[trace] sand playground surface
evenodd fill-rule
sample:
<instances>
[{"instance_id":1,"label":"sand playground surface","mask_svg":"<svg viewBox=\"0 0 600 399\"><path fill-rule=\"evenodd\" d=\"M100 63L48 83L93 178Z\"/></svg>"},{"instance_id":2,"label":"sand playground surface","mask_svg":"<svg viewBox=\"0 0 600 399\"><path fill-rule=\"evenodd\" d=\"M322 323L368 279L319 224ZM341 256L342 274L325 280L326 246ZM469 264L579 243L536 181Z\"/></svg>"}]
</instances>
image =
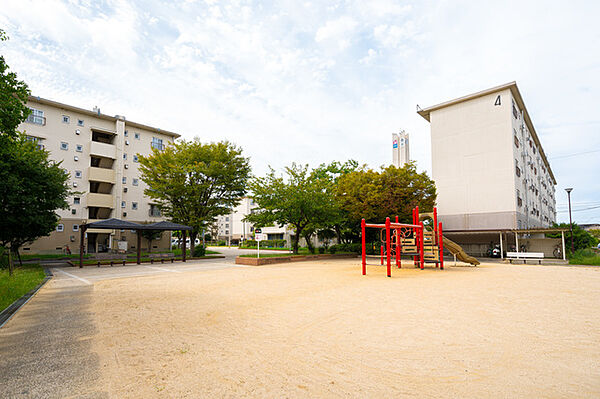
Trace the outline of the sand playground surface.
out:
<instances>
[{"instance_id":1,"label":"sand playground surface","mask_svg":"<svg viewBox=\"0 0 600 399\"><path fill-rule=\"evenodd\" d=\"M600 268L552 266L483 265L479 267L449 267L445 270L417 270L406 264L401 271L394 269L392 278L385 277L385 267L369 266L367 277L360 274L359 260L349 259L243 268L101 281L94 285L91 308L97 332L92 339L92 349L100 358L101 376L99 388L111 397L257 397L261 398L306 397L600 397Z\"/></svg>"}]
</instances>

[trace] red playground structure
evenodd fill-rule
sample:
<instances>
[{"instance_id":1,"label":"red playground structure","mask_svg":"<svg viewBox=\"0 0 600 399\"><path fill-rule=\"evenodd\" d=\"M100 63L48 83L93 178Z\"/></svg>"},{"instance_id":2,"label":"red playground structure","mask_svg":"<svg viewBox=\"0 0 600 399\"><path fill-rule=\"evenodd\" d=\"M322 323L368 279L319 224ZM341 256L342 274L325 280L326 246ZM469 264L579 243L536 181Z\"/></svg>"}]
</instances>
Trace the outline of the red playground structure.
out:
<instances>
[{"instance_id":1,"label":"red playground structure","mask_svg":"<svg viewBox=\"0 0 600 399\"><path fill-rule=\"evenodd\" d=\"M413 224L398 223L398 215L393 223L387 216L385 224L368 224L363 218L361 223L362 237L362 274L366 276L367 257L374 258L380 258L380 264L384 266L384 258L387 266L387 276L391 278L391 259L395 258L396 267L401 268L401 255L412 256L415 266L424 269L425 263L433 263L443 271L443 247L442 224L437 222L437 208L433 208L433 213L420 215L418 206L412 210ZM366 255L366 228L376 228L380 230L380 255ZM421 217L432 217L432 222L431 226L420 221Z\"/></svg>"}]
</instances>

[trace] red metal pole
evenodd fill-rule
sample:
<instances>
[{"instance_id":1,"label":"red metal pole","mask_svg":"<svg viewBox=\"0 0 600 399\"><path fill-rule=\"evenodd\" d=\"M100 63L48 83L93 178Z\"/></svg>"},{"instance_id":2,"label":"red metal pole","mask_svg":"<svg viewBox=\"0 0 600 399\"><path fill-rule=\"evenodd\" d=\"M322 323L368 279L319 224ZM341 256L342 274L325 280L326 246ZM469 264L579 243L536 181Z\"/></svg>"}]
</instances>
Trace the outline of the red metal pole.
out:
<instances>
[{"instance_id":1,"label":"red metal pole","mask_svg":"<svg viewBox=\"0 0 600 399\"><path fill-rule=\"evenodd\" d=\"M396 243L396 265L399 269L401 267L400 250L400 240L401 230L398 228L395 229ZM399 219L397 215L395 218L395 222L399 224Z\"/></svg>"},{"instance_id":2,"label":"red metal pole","mask_svg":"<svg viewBox=\"0 0 600 399\"><path fill-rule=\"evenodd\" d=\"M437 217L437 207L434 207L433 210L433 241L436 242L437 242L438 237L437 236L437 230L438 226ZM434 244L433 242L432 245Z\"/></svg>"},{"instance_id":3,"label":"red metal pole","mask_svg":"<svg viewBox=\"0 0 600 399\"><path fill-rule=\"evenodd\" d=\"M391 278L391 244L390 223L390 219L388 216L386 219L386 240L387 262L387 276Z\"/></svg>"},{"instance_id":4,"label":"red metal pole","mask_svg":"<svg viewBox=\"0 0 600 399\"><path fill-rule=\"evenodd\" d=\"M440 269L443 270L444 269L443 250L443 239L442 226L442 222L440 222L439 225L439 251L440 265Z\"/></svg>"},{"instance_id":5,"label":"red metal pole","mask_svg":"<svg viewBox=\"0 0 600 399\"><path fill-rule=\"evenodd\" d=\"M413 236L414 240L415 238L415 243L418 249L418 239L417 230L414 228L412 228ZM416 208L413 208L412 213L412 224L414 225L418 224L416 222ZM417 264L417 255L413 256L413 263L415 267Z\"/></svg>"},{"instance_id":6,"label":"red metal pole","mask_svg":"<svg viewBox=\"0 0 600 399\"><path fill-rule=\"evenodd\" d=\"M424 269L424 226L422 222L420 222L421 227L420 232L420 268L423 269Z\"/></svg>"},{"instance_id":7,"label":"red metal pole","mask_svg":"<svg viewBox=\"0 0 600 399\"><path fill-rule=\"evenodd\" d=\"M361 223L362 237L362 274L366 276L366 239L365 235L366 225L365 219L362 219Z\"/></svg>"},{"instance_id":8,"label":"red metal pole","mask_svg":"<svg viewBox=\"0 0 600 399\"><path fill-rule=\"evenodd\" d=\"M381 265L384 265L384 247L382 244L380 248L381 258Z\"/></svg>"}]
</instances>

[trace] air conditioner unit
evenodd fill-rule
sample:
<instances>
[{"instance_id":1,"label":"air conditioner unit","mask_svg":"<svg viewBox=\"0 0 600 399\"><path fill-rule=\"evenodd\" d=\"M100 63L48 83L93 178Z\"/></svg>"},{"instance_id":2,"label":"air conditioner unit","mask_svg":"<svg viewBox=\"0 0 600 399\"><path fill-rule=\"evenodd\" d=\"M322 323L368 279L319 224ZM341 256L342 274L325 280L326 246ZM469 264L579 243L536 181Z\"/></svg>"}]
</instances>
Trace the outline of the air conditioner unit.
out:
<instances>
[{"instance_id":1,"label":"air conditioner unit","mask_svg":"<svg viewBox=\"0 0 600 399\"><path fill-rule=\"evenodd\" d=\"M80 129L76 129L75 131L76 135L80 135L81 132Z\"/></svg>"},{"instance_id":2,"label":"air conditioner unit","mask_svg":"<svg viewBox=\"0 0 600 399\"><path fill-rule=\"evenodd\" d=\"M78 161L79 160L78 156L74 156L74 161Z\"/></svg>"},{"instance_id":3,"label":"air conditioner unit","mask_svg":"<svg viewBox=\"0 0 600 399\"><path fill-rule=\"evenodd\" d=\"M126 169L128 169L128 164L125 164L124 167Z\"/></svg>"},{"instance_id":4,"label":"air conditioner unit","mask_svg":"<svg viewBox=\"0 0 600 399\"><path fill-rule=\"evenodd\" d=\"M128 145L129 145L129 140L125 140L125 144Z\"/></svg>"},{"instance_id":5,"label":"air conditioner unit","mask_svg":"<svg viewBox=\"0 0 600 399\"><path fill-rule=\"evenodd\" d=\"M124 193L128 192L128 188L126 186L123 190L123 192L126 192Z\"/></svg>"},{"instance_id":6,"label":"air conditioner unit","mask_svg":"<svg viewBox=\"0 0 600 399\"><path fill-rule=\"evenodd\" d=\"M78 186L77 182L73 182L73 187L77 187Z\"/></svg>"}]
</instances>

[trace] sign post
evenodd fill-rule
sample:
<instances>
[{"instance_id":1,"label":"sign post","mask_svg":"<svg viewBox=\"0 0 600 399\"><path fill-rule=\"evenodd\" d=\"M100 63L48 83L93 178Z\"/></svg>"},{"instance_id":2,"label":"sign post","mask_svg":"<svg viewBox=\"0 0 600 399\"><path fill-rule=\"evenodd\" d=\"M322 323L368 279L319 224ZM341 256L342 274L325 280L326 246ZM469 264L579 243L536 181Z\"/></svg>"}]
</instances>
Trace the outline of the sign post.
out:
<instances>
[{"instance_id":1,"label":"sign post","mask_svg":"<svg viewBox=\"0 0 600 399\"><path fill-rule=\"evenodd\" d=\"M257 258L260 258L260 241L265 240L267 239L267 235L260 232L262 230L258 229L256 230L255 231L255 238L257 242Z\"/></svg>"}]
</instances>

